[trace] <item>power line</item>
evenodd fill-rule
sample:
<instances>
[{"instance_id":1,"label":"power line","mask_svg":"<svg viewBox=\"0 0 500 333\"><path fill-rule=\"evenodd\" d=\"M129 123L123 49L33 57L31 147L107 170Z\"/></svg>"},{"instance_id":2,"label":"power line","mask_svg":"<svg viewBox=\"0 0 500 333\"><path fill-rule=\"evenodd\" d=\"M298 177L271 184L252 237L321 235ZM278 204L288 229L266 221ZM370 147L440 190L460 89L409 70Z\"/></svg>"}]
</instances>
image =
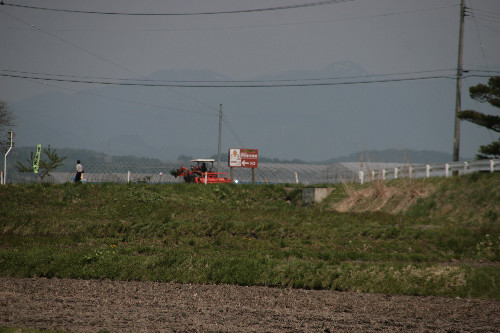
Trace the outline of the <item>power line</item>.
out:
<instances>
[{"instance_id":1,"label":"power line","mask_svg":"<svg viewBox=\"0 0 500 333\"><path fill-rule=\"evenodd\" d=\"M399 15L412 14L428 11L432 11L457 7L459 5L452 5L448 6L435 7L415 10L410 10L387 13L364 16L359 16L342 18L297 22L286 23L266 24L252 25L238 26L216 27L194 28L183 28L179 29L175 28L170 28L164 29L160 28L142 29L97 29L93 28L85 29L48 29L48 31L67 32L83 32L90 31L88 32L103 31L123 31L156 32L168 32L191 31L215 31L235 29L260 28L288 26L323 23L332 23L344 21L349 21L373 18L382 17L387 17Z\"/></svg>"},{"instance_id":2,"label":"power line","mask_svg":"<svg viewBox=\"0 0 500 333\"><path fill-rule=\"evenodd\" d=\"M32 72L4 69L0 69L1 71L18 75L24 74L29 75L36 75L38 79L44 77L51 78L49 77L80 79L88 79L95 80L95 84L101 82L101 80L123 82L144 82L167 83L241 83L263 83L286 82L320 81L331 80L368 78L390 76L396 76L422 74L428 73L447 72L453 71L454 68L430 70L426 70L410 72L388 73L380 74L360 75L335 77L313 78L285 79L257 80L162 80L158 79L118 78L104 77L88 76L61 74Z\"/></svg>"},{"instance_id":3,"label":"power line","mask_svg":"<svg viewBox=\"0 0 500 333\"><path fill-rule=\"evenodd\" d=\"M183 84L179 83L139 82L94 81L83 79L55 78L31 76L19 74L14 74L0 73L0 76L6 77L28 79L62 82L93 84L125 86L159 87L195 88L261 88L284 87L301 87L324 86L350 85L380 83L424 80L437 79L455 79L455 76L445 75L426 76L422 77L400 78L389 79L369 80L348 81L338 82L324 82L302 83L281 83L259 84L235 84L231 85L225 84ZM471 74L467 77L487 77L487 75Z\"/></svg>"},{"instance_id":4,"label":"power line","mask_svg":"<svg viewBox=\"0 0 500 333\"><path fill-rule=\"evenodd\" d=\"M49 86L57 88L74 92L78 94L83 94L87 95L94 96L110 100L129 103L153 108L164 109L172 111L188 113L193 113L207 116L216 117L217 115L210 113L185 109L178 108L167 106L149 103L142 102L134 100L114 97L104 95L93 92L87 91L83 91L70 88L67 86L62 86L50 83L45 82L41 80L35 79L25 79L34 83L41 84L45 86Z\"/></svg>"},{"instance_id":5,"label":"power line","mask_svg":"<svg viewBox=\"0 0 500 333\"><path fill-rule=\"evenodd\" d=\"M473 10L470 16L473 18L471 19L473 19L476 32L480 46L482 57L485 65L488 70L489 68L486 58L483 41L482 41L478 26L474 11Z\"/></svg>"},{"instance_id":6,"label":"power line","mask_svg":"<svg viewBox=\"0 0 500 333\"><path fill-rule=\"evenodd\" d=\"M390 73L366 75L317 78L281 79L267 80L184 80L130 79L103 77L82 76L62 74L30 72L5 69L0 69L0 76L25 79L54 81L75 83L96 84L124 86L167 87L178 87L209 88L252 87L308 86L321 85L353 84L387 82L446 78L453 78L452 74L443 74L455 70L453 69L445 69L427 70L410 72ZM473 69L464 69L464 73L467 73L467 77L486 77L489 75L500 73L500 70L492 70ZM364 79L382 77L400 76L422 74L428 74L430 73L443 73L442 75L410 77L408 78L403 77L394 79L364 80L360 81L328 82L341 80ZM316 81L321 81L318 83L313 83Z\"/></svg>"},{"instance_id":7,"label":"power line","mask_svg":"<svg viewBox=\"0 0 500 333\"><path fill-rule=\"evenodd\" d=\"M89 84L111 85L120 86L164 87L191 88L265 88L288 87L302 87L325 86L350 85L362 84L383 83L440 79L456 79L455 75L438 75L401 78L370 80L344 81L338 82L316 82L302 83L297 79L294 83L268 81L267 84L258 83L252 84L217 84L217 81L212 82L213 84L199 84L205 81L195 81L191 84L179 83L162 83L156 80L152 81L139 82L105 81L101 81L75 78L75 79L68 78L46 77L24 74L16 74L0 73L0 76L6 77L47 81L63 82ZM477 70L477 72L483 72L491 74L476 74L464 69L464 73L469 73L463 77L490 77L492 73L500 73L500 71L483 71ZM339 80L335 78L325 79L328 80ZM240 83L240 81L231 81L235 83ZM324 79L316 79L319 80L326 80Z\"/></svg>"},{"instance_id":8,"label":"power line","mask_svg":"<svg viewBox=\"0 0 500 333\"><path fill-rule=\"evenodd\" d=\"M0 5L29 9L60 12L79 14L89 14L110 15L133 16L185 16L206 15L229 14L233 14L250 13L270 11L294 9L312 7L335 4L352 1L355 0L331 0L327 1L322 1L309 3L275 7L262 8L241 10L225 11L200 12L170 13L138 13L116 12L85 11L81 10L60 9L54 8L31 6L7 3L1 0Z\"/></svg>"},{"instance_id":9,"label":"power line","mask_svg":"<svg viewBox=\"0 0 500 333\"><path fill-rule=\"evenodd\" d=\"M487 24L483 22L478 22L476 23L486 28L491 31L496 33L500 33L500 30L494 28Z\"/></svg>"},{"instance_id":10,"label":"power line","mask_svg":"<svg viewBox=\"0 0 500 333\"><path fill-rule=\"evenodd\" d=\"M218 117L215 114L177 108L149 103L146 103L134 100L113 97L95 93L87 91L82 91L70 88L66 86L62 86L39 81L38 80L26 79L34 83L46 85L65 90L73 91L75 93L88 95L95 96L102 98L116 101L129 103L142 106L157 108L162 109L166 109L170 111L199 114L205 116ZM228 119L226 113L223 116L223 121L226 126L230 131L237 142L242 146L244 145L234 129L231 125Z\"/></svg>"},{"instance_id":11,"label":"power line","mask_svg":"<svg viewBox=\"0 0 500 333\"><path fill-rule=\"evenodd\" d=\"M493 70L487 69L489 70L465 70L466 72L471 71L481 73L485 73L500 74L500 70Z\"/></svg>"},{"instance_id":12,"label":"power line","mask_svg":"<svg viewBox=\"0 0 500 333\"><path fill-rule=\"evenodd\" d=\"M80 46L61 38L56 35L42 29L26 21L4 11L0 9L0 12L20 22L33 28L37 31L44 33L56 39L77 49L88 54L97 58L107 63L109 63L120 68L121 69L136 76L143 77L144 76L133 71L124 66L121 65L108 59L88 50ZM166 87L171 91L199 104L204 106L210 109L219 111L216 108L206 104L182 93L170 88L167 86Z\"/></svg>"},{"instance_id":13,"label":"power line","mask_svg":"<svg viewBox=\"0 0 500 333\"><path fill-rule=\"evenodd\" d=\"M500 18L500 13L498 13L490 11L485 11L480 9L474 8L472 8L473 11L485 16L494 17ZM469 7L468 9L470 9Z\"/></svg>"},{"instance_id":14,"label":"power line","mask_svg":"<svg viewBox=\"0 0 500 333\"><path fill-rule=\"evenodd\" d=\"M492 12L480 10L480 9L473 8L467 7L465 10L466 16L470 16L471 17L475 20L479 20L496 23L500 23L500 14Z\"/></svg>"},{"instance_id":15,"label":"power line","mask_svg":"<svg viewBox=\"0 0 500 333\"><path fill-rule=\"evenodd\" d=\"M474 14L476 20L477 19L485 22L498 23L496 24L500 23L500 18L491 18L485 17L479 14Z\"/></svg>"},{"instance_id":16,"label":"power line","mask_svg":"<svg viewBox=\"0 0 500 333\"><path fill-rule=\"evenodd\" d=\"M237 142L240 146L244 146L243 142L242 141L237 134L233 127L232 127L226 114L223 114L223 122L229 130Z\"/></svg>"}]
</instances>

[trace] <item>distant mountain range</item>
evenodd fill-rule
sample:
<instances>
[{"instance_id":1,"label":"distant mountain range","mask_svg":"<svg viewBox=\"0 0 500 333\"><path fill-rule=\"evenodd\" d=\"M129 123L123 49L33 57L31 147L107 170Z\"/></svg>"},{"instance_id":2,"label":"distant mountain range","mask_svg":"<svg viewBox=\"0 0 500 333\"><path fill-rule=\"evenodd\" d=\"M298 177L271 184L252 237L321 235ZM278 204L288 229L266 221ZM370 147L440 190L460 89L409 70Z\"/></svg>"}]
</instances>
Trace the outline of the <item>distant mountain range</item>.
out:
<instances>
[{"instance_id":1,"label":"distant mountain range","mask_svg":"<svg viewBox=\"0 0 500 333\"><path fill-rule=\"evenodd\" d=\"M259 156L259 163L305 164L321 164L328 165L340 162L359 162L362 160L367 163L371 162L417 164L428 164L449 162L453 157L449 154L432 151L421 151L389 149L390 150L358 152L346 156L334 158L322 161L306 161L298 159L289 160L285 160L263 156ZM124 162L131 163L154 164L166 162L187 162L195 157L184 155L180 155L177 159L164 161L158 159L134 156L130 155L122 156L112 156L104 153L83 149L55 148L51 146L52 150L55 149L59 157L65 157L64 166L58 169L60 171L73 171L77 160L81 160L83 163L93 161L108 163L119 163ZM36 147L16 147L9 156L8 163L8 168L11 170L15 169L16 161L20 161L26 165L30 157L31 153L36 151ZM227 162L227 154L221 155L221 162ZM217 160L217 155L212 156L201 156Z\"/></svg>"},{"instance_id":2,"label":"distant mountain range","mask_svg":"<svg viewBox=\"0 0 500 333\"><path fill-rule=\"evenodd\" d=\"M162 161L175 160L181 155L200 157L210 156L217 152L218 140L218 117L219 105L223 105L222 147L225 152L229 148L258 148L261 155L286 160L319 161L360 160L360 155L354 151L380 151L368 154L363 158L390 161L406 159L415 161L449 160L445 154L425 151L430 149L441 151L451 149L452 117L453 101L442 94L453 95L453 80L431 80L410 82L311 87L260 88L165 88L110 86L101 86L76 93L50 93L11 103L7 101L16 118L16 145L33 147L40 144L63 148L97 151L109 156L131 156L157 159ZM315 71L290 71L279 75L258 77L251 79L257 81L360 77L372 74L352 62L342 61ZM168 82L181 81L222 81L230 79L209 71L170 70L152 73L149 79ZM422 152L410 156L409 151Z\"/></svg>"},{"instance_id":3,"label":"distant mountain range","mask_svg":"<svg viewBox=\"0 0 500 333\"><path fill-rule=\"evenodd\" d=\"M371 151L359 152L344 156L330 159L323 162L325 164L332 164L338 162L358 162L362 160L365 162L384 163L394 163L417 164L425 164L444 163L452 161L452 155L446 153L427 150L416 151L416 150L386 149L388 150L376 151ZM463 160L469 160L473 158L466 158Z\"/></svg>"}]
</instances>

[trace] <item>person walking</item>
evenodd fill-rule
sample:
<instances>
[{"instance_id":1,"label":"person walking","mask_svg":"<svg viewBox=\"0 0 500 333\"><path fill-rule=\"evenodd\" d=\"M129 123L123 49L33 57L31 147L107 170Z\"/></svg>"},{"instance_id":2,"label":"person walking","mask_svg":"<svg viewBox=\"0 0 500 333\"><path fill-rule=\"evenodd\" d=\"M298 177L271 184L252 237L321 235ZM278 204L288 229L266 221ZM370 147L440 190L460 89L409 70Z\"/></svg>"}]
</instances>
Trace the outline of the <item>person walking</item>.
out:
<instances>
[{"instance_id":1,"label":"person walking","mask_svg":"<svg viewBox=\"0 0 500 333\"><path fill-rule=\"evenodd\" d=\"M82 176L84 172L84 170L80 160L77 160L76 168L75 183L80 183L82 180Z\"/></svg>"}]
</instances>

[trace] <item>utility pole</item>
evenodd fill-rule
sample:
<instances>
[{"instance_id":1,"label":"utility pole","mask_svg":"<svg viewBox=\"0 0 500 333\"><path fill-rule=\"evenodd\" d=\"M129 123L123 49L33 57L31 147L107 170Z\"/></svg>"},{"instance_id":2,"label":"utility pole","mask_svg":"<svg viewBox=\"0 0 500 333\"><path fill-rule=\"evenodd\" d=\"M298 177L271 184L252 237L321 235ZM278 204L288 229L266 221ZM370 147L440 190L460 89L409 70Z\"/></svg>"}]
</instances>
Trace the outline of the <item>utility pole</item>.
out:
<instances>
[{"instance_id":1,"label":"utility pole","mask_svg":"<svg viewBox=\"0 0 500 333\"><path fill-rule=\"evenodd\" d=\"M462 86L463 64L463 41L464 25L465 9L464 0L461 0L460 9L460 19L459 36L458 55L456 87L456 94L455 117L454 129L453 152L453 162L459 161L460 137L460 120L458 115L461 110L461 90Z\"/></svg>"},{"instance_id":2,"label":"utility pole","mask_svg":"<svg viewBox=\"0 0 500 333\"><path fill-rule=\"evenodd\" d=\"M220 104L219 119L219 126L218 145L218 153L217 166L216 171L219 172L220 157L221 151L221 143L222 125L222 104Z\"/></svg>"}]
</instances>

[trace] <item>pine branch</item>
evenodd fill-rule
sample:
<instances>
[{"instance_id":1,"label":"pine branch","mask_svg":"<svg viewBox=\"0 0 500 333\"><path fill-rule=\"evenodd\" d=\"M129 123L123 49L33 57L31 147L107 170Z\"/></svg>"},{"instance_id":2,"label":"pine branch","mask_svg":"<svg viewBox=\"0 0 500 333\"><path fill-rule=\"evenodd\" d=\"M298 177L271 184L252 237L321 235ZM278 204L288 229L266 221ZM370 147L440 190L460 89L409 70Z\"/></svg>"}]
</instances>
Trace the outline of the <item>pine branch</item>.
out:
<instances>
[{"instance_id":1,"label":"pine branch","mask_svg":"<svg viewBox=\"0 0 500 333\"><path fill-rule=\"evenodd\" d=\"M500 133L500 116L489 115L485 114L472 110L460 111L458 116L461 120L465 120L471 122L475 124L492 130Z\"/></svg>"}]
</instances>

